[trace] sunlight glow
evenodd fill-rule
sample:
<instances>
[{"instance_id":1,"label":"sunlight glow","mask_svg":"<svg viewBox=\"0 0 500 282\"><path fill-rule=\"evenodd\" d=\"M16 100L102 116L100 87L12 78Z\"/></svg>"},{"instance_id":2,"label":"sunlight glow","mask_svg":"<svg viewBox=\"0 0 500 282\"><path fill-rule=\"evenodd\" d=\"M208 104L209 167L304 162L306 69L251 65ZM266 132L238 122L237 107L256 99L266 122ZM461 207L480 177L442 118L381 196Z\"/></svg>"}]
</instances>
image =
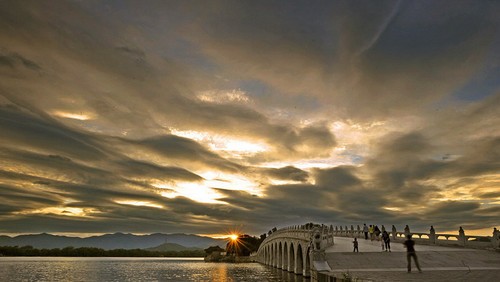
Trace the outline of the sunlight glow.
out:
<instances>
[{"instance_id":1,"label":"sunlight glow","mask_svg":"<svg viewBox=\"0 0 500 282\"><path fill-rule=\"evenodd\" d=\"M391 211L401 211L402 209L398 207L383 207L383 209Z\"/></svg>"},{"instance_id":2,"label":"sunlight glow","mask_svg":"<svg viewBox=\"0 0 500 282\"><path fill-rule=\"evenodd\" d=\"M218 90L213 90L200 92L197 96L198 99L204 102L221 104L222 103L236 102L241 103L248 103L250 100L246 93L240 89L234 89L230 91Z\"/></svg>"},{"instance_id":3,"label":"sunlight glow","mask_svg":"<svg viewBox=\"0 0 500 282\"><path fill-rule=\"evenodd\" d=\"M198 174L207 180L203 181L205 185L212 188L216 188L230 190L246 191L251 194L259 196L262 195L261 189L259 188L259 184L241 175L218 173L211 171L200 173Z\"/></svg>"},{"instance_id":4,"label":"sunlight glow","mask_svg":"<svg viewBox=\"0 0 500 282\"><path fill-rule=\"evenodd\" d=\"M208 146L211 150L218 151L222 151L228 153L229 157L236 157L240 158L246 155L252 155L258 153L264 152L269 150L269 147L265 144L261 142L252 141L237 139L230 136L213 134L208 132L193 131L193 130L184 131L173 128L170 128L171 133L175 135L195 140Z\"/></svg>"},{"instance_id":5,"label":"sunlight glow","mask_svg":"<svg viewBox=\"0 0 500 282\"><path fill-rule=\"evenodd\" d=\"M206 186L200 183L194 182L180 182L175 184L153 184L156 188L168 189L171 191L160 192L160 196L161 195L167 198L174 198L180 196L182 196L198 202L204 203L219 204L227 204L224 202L216 200L224 196L213 189Z\"/></svg>"},{"instance_id":6,"label":"sunlight glow","mask_svg":"<svg viewBox=\"0 0 500 282\"><path fill-rule=\"evenodd\" d=\"M259 196L263 196L263 191L259 184L248 178L242 175L227 174L225 173L213 171L196 172L196 173L204 178L204 180L195 182L179 182L175 183L171 182L165 183L159 182L151 184L155 187L161 189L158 193L164 197L172 199L180 196L188 198L198 202L217 204L225 204L227 203L217 200L225 196L221 193L217 192L217 189L244 191L252 195Z\"/></svg>"},{"instance_id":7,"label":"sunlight glow","mask_svg":"<svg viewBox=\"0 0 500 282\"><path fill-rule=\"evenodd\" d=\"M232 241L236 241L237 240L239 236L235 234L230 234L229 237Z\"/></svg>"},{"instance_id":8,"label":"sunlight glow","mask_svg":"<svg viewBox=\"0 0 500 282\"><path fill-rule=\"evenodd\" d=\"M121 201L114 201L119 204L120 204L136 206L144 206L158 208L163 208L163 206L149 202L145 201L144 201L125 200Z\"/></svg>"},{"instance_id":9,"label":"sunlight glow","mask_svg":"<svg viewBox=\"0 0 500 282\"><path fill-rule=\"evenodd\" d=\"M56 116L64 118L80 120L88 120L93 119L93 115L92 115L88 113L79 113L79 114L67 112L60 111L56 111L52 113Z\"/></svg>"},{"instance_id":10,"label":"sunlight glow","mask_svg":"<svg viewBox=\"0 0 500 282\"><path fill-rule=\"evenodd\" d=\"M64 207L48 207L39 209L32 210L28 210L15 213L16 214L52 214L65 216L78 217L82 217L87 216L90 214L94 214L99 212L100 211L90 208L84 208Z\"/></svg>"}]
</instances>

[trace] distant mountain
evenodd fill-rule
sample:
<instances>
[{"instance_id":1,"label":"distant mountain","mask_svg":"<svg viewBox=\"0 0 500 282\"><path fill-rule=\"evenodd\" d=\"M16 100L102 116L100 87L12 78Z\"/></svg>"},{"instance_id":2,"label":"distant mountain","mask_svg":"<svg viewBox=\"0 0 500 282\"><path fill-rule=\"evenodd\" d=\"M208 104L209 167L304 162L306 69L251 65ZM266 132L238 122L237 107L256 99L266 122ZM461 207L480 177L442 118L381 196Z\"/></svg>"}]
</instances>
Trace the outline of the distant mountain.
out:
<instances>
[{"instance_id":1,"label":"distant mountain","mask_svg":"<svg viewBox=\"0 0 500 282\"><path fill-rule=\"evenodd\" d=\"M166 252L171 251L186 251L203 250L202 248L192 247L187 247L174 243L165 243L158 246L152 248L148 248L145 250L154 251Z\"/></svg>"},{"instance_id":2,"label":"distant mountain","mask_svg":"<svg viewBox=\"0 0 500 282\"><path fill-rule=\"evenodd\" d=\"M198 248L203 249L208 247L217 245L222 247L226 244L225 240L189 234L164 234L158 233L146 235L138 235L121 233L107 234L99 236L95 236L84 238L53 235L45 233L40 234L22 235L13 237L5 236L0 236L0 246L25 246L29 245L38 248L62 248L70 246L77 248L80 247L95 247L105 249L144 249L156 247L166 243L174 243L187 248Z\"/></svg>"}]
</instances>

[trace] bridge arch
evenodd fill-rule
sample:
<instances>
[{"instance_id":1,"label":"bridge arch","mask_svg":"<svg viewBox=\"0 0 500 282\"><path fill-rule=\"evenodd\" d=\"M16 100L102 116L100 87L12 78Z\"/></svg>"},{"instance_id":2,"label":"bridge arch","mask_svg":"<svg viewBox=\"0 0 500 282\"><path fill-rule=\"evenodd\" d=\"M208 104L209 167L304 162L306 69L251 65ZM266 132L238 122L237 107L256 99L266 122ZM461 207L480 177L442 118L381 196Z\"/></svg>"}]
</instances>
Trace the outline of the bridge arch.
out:
<instances>
[{"instance_id":1,"label":"bridge arch","mask_svg":"<svg viewBox=\"0 0 500 282\"><path fill-rule=\"evenodd\" d=\"M289 272L292 272L298 275L310 276L313 268L311 254L313 233L321 232L321 241L320 245L322 249L327 247L333 245L334 241L333 234L333 229L326 226L314 225L307 224L302 226L293 226L273 231L261 244L256 256L258 261L267 265L282 269Z\"/></svg>"},{"instance_id":2,"label":"bridge arch","mask_svg":"<svg viewBox=\"0 0 500 282\"><path fill-rule=\"evenodd\" d=\"M302 247L300 243L297 246L296 257L295 261L296 260L294 273L299 274L303 274L304 257Z\"/></svg>"},{"instance_id":3,"label":"bridge arch","mask_svg":"<svg viewBox=\"0 0 500 282\"><path fill-rule=\"evenodd\" d=\"M283 262L282 269L284 270L288 270L289 261L288 263L289 255L288 246L286 241L284 242L283 255Z\"/></svg>"},{"instance_id":4,"label":"bridge arch","mask_svg":"<svg viewBox=\"0 0 500 282\"><path fill-rule=\"evenodd\" d=\"M281 240L278 244L278 251L277 258L278 256L277 268L281 269L283 265L282 258L283 260L283 251L282 244Z\"/></svg>"}]
</instances>

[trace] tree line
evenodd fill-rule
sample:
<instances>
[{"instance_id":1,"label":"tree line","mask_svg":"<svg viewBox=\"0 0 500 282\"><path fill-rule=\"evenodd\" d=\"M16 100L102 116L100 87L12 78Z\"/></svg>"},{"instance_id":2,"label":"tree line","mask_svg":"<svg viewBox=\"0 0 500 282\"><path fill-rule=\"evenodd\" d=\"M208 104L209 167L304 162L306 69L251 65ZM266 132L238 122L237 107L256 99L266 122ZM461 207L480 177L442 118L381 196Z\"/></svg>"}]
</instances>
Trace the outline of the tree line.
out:
<instances>
[{"instance_id":1,"label":"tree line","mask_svg":"<svg viewBox=\"0 0 500 282\"><path fill-rule=\"evenodd\" d=\"M71 247L48 249L38 249L31 246L0 246L0 256L40 256L63 257L203 257L206 253L202 250L165 251L150 251L142 249L121 249L105 250L100 248L90 247L81 247L77 248Z\"/></svg>"}]
</instances>

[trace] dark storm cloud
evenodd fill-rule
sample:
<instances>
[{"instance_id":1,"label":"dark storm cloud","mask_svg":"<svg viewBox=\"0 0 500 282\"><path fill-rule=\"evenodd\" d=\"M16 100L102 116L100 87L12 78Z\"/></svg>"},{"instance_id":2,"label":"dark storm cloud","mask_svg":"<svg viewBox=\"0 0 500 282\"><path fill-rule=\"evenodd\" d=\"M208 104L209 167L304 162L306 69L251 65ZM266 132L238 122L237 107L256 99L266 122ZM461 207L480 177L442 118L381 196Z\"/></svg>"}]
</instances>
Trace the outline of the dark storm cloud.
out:
<instances>
[{"instance_id":1,"label":"dark storm cloud","mask_svg":"<svg viewBox=\"0 0 500 282\"><path fill-rule=\"evenodd\" d=\"M434 206L434 209L428 211L428 213L437 218L444 217L448 217L451 215L456 215L457 213L461 214L474 212L480 208L480 204L475 202L466 202L450 201L440 203Z\"/></svg>"},{"instance_id":2,"label":"dark storm cloud","mask_svg":"<svg viewBox=\"0 0 500 282\"><path fill-rule=\"evenodd\" d=\"M172 135L164 135L136 141L128 141L144 147L171 159L177 159L181 160L186 159L195 162L200 162L206 164L211 167L215 167L224 170L235 172L244 168L243 166L229 161L208 150L208 149L196 142L190 139Z\"/></svg>"},{"instance_id":3,"label":"dark storm cloud","mask_svg":"<svg viewBox=\"0 0 500 282\"><path fill-rule=\"evenodd\" d=\"M12 68L14 68L20 66L33 70L40 70L41 68L39 65L32 61L28 59L27 59L20 55L15 53L3 54L0 53L0 66L6 66Z\"/></svg>"},{"instance_id":4,"label":"dark storm cloud","mask_svg":"<svg viewBox=\"0 0 500 282\"><path fill-rule=\"evenodd\" d=\"M9 161L9 164L17 164L21 166L18 170L37 171L43 171L46 173L51 173L52 175L63 174L64 176L76 181L85 182L94 181L99 178L104 183L109 176L109 171L73 162L69 158L53 155L43 155L26 151L3 149L0 154L4 159L5 161Z\"/></svg>"},{"instance_id":5,"label":"dark storm cloud","mask_svg":"<svg viewBox=\"0 0 500 282\"><path fill-rule=\"evenodd\" d=\"M303 182L307 180L309 176L308 172L305 171L292 166L286 166L286 167L271 169L265 169L264 172L266 174L270 177L275 179L284 180L288 180L299 181Z\"/></svg>"},{"instance_id":6,"label":"dark storm cloud","mask_svg":"<svg viewBox=\"0 0 500 282\"><path fill-rule=\"evenodd\" d=\"M461 2L450 10L447 2L412 2L387 1L380 3L363 2L364 4L340 2L311 5L303 3L288 5L278 2L256 5L245 3L227 3L199 12L197 23L190 26L193 31L189 36L196 42L202 40L204 51L232 69L238 69L238 74L249 76L267 83L285 92L314 94L347 107L345 114L349 116L373 117L413 110L439 99L460 85L462 79L466 79L481 66L490 49L493 37L498 31L492 2ZM403 92L406 98L399 98ZM332 89L336 95L330 95Z\"/></svg>"},{"instance_id":7,"label":"dark storm cloud","mask_svg":"<svg viewBox=\"0 0 500 282\"><path fill-rule=\"evenodd\" d=\"M267 231L262 229L262 224L268 224L266 228L270 228L274 225L282 226L296 224L301 224L307 221L314 221L329 222L334 218L341 216L340 212L335 210L334 205L330 205L330 192L321 188L310 185L278 185L268 187L268 194L264 197L259 197L253 196L246 192L240 191L220 190L218 191L226 196L219 200L229 203L231 208L229 214L235 218L235 222L242 221L246 228L264 231Z\"/></svg>"},{"instance_id":8,"label":"dark storm cloud","mask_svg":"<svg viewBox=\"0 0 500 282\"><path fill-rule=\"evenodd\" d=\"M483 214L490 217L490 220L493 222L495 222L496 219L498 214L500 213L500 206L496 206L494 207L481 209L481 214Z\"/></svg>"},{"instance_id":9,"label":"dark storm cloud","mask_svg":"<svg viewBox=\"0 0 500 282\"><path fill-rule=\"evenodd\" d=\"M56 153L87 160L104 158L106 155L91 137L82 133L69 128L51 119L44 118L16 107L6 106L0 106L0 129L4 132L10 133L5 135L0 142L4 146L12 144L34 149L38 148L42 148L49 152Z\"/></svg>"},{"instance_id":10,"label":"dark storm cloud","mask_svg":"<svg viewBox=\"0 0 500 282\"><path fill-rule=\"evenodd\" d=\"M168 167L162 166L155 164L146 162L134 160L125 160L117 163L119 167L120 174L122 175L138 177L157 179L175 179L189 181L197 181L202 180L202 177L183 168L177 167Z\"/></svg>"},{"instance_id":11,"label":"dark storm cloud","mask_svg":"<svg viewBox=\"0 0 500 282\"><path fill-rule=\"evenodd\" d=\"M356 177L353 173L356 170L355 167L343 166L339 166L331 169L321 170L316 171L316 185L326 187L330 187L335 190L343 190L353 186L360 186L362 183L360 179Z\"/></svg>"},{"instance_id":12,"label":"dark storm cloud","mask_svg":"<svg viewBox=\"0 0 500 282\"><path fill-rule=\"evenodd\" d=\"M498 192L492 192L484 193L477 195L481 198L486 199L496 198L500 198L500 191Z\"/></svg>"},{"instance_id":13,"label":"dark storm cloud","mask_svg":"<svg viewBox=\"0 0 500 282\"><path fill-rule=\"evenodd\" d=\"M56 205L61 203L61 199L55 199L51 193L44 191L33 191L26 189L20 189L16 187L8 185L1 185L1 189L0 196L3 200L3 202L8 202L12 207L13 202L17 204L18 211L20 211L27 207L32 208L42 207L46 205Z\"/></svg>"}]
</instances>

